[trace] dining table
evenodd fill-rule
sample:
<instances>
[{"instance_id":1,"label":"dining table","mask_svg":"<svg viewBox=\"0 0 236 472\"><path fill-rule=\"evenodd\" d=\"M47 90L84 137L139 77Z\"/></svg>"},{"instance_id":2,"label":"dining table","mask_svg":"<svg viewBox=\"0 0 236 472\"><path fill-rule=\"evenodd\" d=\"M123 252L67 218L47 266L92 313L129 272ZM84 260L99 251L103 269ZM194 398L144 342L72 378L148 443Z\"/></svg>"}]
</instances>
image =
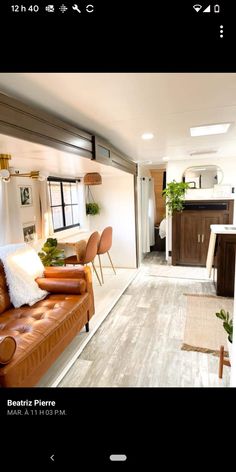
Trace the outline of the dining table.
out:
<instances>
[{"instance_id":1,"label":"dining table","mask_svg":"<svg viewBox=\"0 0 236 472\"><path fill-rule=\"evenodd\" d=\"M87 230L85 231L80 231L71 235L66 236L58 238L58 249L63 249L65 253L65 256L68 257L75 254L75 247L78 242L83 240L87 241L92 233L92 232Z\"/></svg>"}]
</instances>

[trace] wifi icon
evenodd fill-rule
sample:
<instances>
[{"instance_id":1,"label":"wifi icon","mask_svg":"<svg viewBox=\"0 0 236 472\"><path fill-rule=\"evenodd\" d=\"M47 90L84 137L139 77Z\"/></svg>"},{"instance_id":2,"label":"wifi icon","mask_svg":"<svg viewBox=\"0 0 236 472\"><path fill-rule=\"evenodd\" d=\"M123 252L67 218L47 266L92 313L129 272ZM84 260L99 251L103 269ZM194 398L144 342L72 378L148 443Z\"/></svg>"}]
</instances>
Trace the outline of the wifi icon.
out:
<instances>
[{"instance_id":1,"label":"wifi icon","mask_svg":"<svg viewBox=\"0 0 236 472\"><path fill-rule=\"evenodd\" d=\"M193 7L197 13L202 9L202 5L198 4L195 4Z\"/></svg>"}]
</instances>

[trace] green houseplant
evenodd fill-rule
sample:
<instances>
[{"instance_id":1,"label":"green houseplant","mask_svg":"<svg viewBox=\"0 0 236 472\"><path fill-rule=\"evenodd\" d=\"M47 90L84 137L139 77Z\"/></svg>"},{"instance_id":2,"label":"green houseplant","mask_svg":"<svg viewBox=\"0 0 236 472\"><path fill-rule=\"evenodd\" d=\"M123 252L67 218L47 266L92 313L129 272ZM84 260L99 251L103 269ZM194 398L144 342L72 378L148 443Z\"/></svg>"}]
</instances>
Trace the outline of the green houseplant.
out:
<instances>
[{"instance_id":1,"label":"green houseplant","mask_svg":"<svg viewBox=\"0 0 236 472\"><path fill-rule=\"evenodd\" d=\"M185 182L176 182L174 179L172 182L168 183L165 189L163 190L162 195L164 196L167 208L168 208L168 212L171 216L175 211L182 211L184 206L184 199L186 191L189 189L189 184Z\"/></svg>"},{"instance_id":2,"label":"green houseplant","mask_svg":"<svg viewBox=\"0 0 236 472\"><path fill-rule=\"evenodd\" d=\"M219 313L218 311L216 314L217 317L223 321L223 327L228 335L228 340L231 344L233 341L233 319L230 319L230 317L229 312L227 312L223 309L221 309Z\"/></svg>"},{"instance_id":3,"label":"green houseplant","mask_svg":"<svg viewBox=\"0 0 236 472\"><path fill-rule=\"evenodd\" d=\"M100 208L98 204L94 202L90 203L86 203L86 214L89 215L95 215L100 213Z\"/></svg>"},{"instance_id":4,"label":"green houseplant","mask_svg":"<svg viewBox=\"0 0 236 472\"><path fill-rule=\"evenodd\" d=\"M64 265L64 250L58 249L57 246L58 243L56 238L48 238L44 244L41 250L38 254L42 262L45 267L50 266L60 266Z\"/></svg>"}]
</instances>

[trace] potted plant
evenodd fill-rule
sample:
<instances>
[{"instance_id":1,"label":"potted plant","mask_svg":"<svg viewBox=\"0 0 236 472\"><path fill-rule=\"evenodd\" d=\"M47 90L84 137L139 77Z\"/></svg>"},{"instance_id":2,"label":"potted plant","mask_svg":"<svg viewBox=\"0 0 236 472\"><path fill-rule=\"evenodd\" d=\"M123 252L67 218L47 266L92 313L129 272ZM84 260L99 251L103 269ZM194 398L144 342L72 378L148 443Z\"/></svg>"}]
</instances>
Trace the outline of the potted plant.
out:
<instances>
[{"instance_id":1,"label":"potted plant","mask_svg":"<svg viewBox=\"0 0 236 472\"><path fill-rule=\"evenodd\" d=\"M42 262L45 267L50 266L63 266L64 264L64 250L58 249L57 247L58 243L56 238L48 238L44 244L41 250L38 254Z\"/></svg>"},{"instance_id":2,"label":"potted plant","mask_svg":"<svg viewBox=\"0 0 236 472\"><path fill-rule=\"evenodd\" d=\"M95 215L100 213L100 208L98 204L94 202L90 203L86 203L86 214L89 215Z\"/></svg>"},{"instance_id":3,"label":"potted plant","mask_svg":"<svg viewBox=\"0 0 236 472\"><path fill-rule=\"evenodd\" d=\"M223 327L227 333L228 335L228 346L229 356L231 360L232 347L233 337L233 319L230 319L230 317L229 312L227 312L223 309L221 309L220 312L217 312L216 315L219 319L223 320Z\"/></svg>"},{"instance_id":4,"label":"potted plant","mask_svg":"<svg viewBox=\"0 0 236 472\"><path fill-rule=\"evenodd\" d=\"M165 189L163 190L162 195L164 196L169 215L171 215L176 211L182 211L184 207L184 200L186 192L189 188L189 184L185 182L176 182L174 179L172 182L168 183Z\"/></svg>"}]
</instances>

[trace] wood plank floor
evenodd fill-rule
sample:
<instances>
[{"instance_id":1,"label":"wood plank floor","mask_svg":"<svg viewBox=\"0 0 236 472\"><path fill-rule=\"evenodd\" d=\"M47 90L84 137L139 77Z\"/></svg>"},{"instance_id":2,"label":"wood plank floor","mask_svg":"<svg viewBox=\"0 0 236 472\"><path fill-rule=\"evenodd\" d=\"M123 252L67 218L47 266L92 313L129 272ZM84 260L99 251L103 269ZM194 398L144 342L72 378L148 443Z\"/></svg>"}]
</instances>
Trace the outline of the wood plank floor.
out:
<instances>
[{"instance_id":1,"label":"wood plank floor","mask_svg":"<svg viewBox=\"0 0 236 472\"><path fill-rule=\"evenodd\" d=\"M40 387L56 387L69 370L73 364L79 357L79 356L87 344L94 335L96 331L119 299L126 288L137 274L138 270L136 269L122 269L118 268L115 275L111 268L104 268L103 272L105 285L100 286L93 272L93 283L95 302L95 314L90 321L90 330L88 334L84 329L80 332L79 332L41 379L37 386Z\"/></svg>"},{"instance_id":2,"label":"wood plank floor","mask_svg":"<svg viewBox=\"0 0 236 472\"><path fill-rule=\"evenodd\" d=\"M178 279L147 275L147 268L165 263L162 255L152 252L145 260L141 271L122 296L59 385L61 387L191 387L208 387L229 386L230 380L230 368L225 366L223 380L218 380L218 358L212 355L196 352L181 351L185 323L186 309L186 298L183 293L215 293L213 284L210 280ZM189 269L191 278L191 267Z\"/></svg>"}]
</instances>

